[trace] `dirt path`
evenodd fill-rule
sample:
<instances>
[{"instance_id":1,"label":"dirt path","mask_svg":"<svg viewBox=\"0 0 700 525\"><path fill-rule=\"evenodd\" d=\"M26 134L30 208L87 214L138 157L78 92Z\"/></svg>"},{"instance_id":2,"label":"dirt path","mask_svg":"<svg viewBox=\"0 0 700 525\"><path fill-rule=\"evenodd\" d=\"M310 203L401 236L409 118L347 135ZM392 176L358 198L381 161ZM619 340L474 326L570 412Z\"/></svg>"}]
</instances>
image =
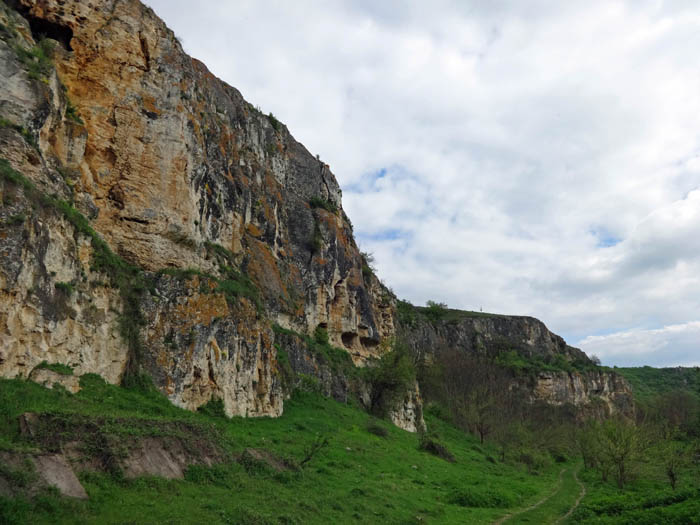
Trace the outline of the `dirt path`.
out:
<instances>
[{"instance_id":1,"label":"dirt path","mask_svg":"<svg viewBox=\"0 0 700 525\"><path fill-rule=\"evenodd\" d=\"M552 497L557 494L560 489L562 483L563 475L566 469L562 469L560 472L557 485L553 491L542 499L528 507L520 510L516 512L511 513L504 516L498 520L492 523L492 525L500 525L513 517L532 510L538 507L544 503ZM578 501L575 503L578 504Z\"/></svg>"},{"instance_id":2,"label":"dirt path","mask_svg":"<svg viewBox=\"0 0 700 525\"><path fill-rule=\"evenodd\" d=\"M574 504L568 511L567 513L556 521L555 524L556 525L565 521L574 511L577 508L581 501L585 496L587 491L585 486L579 479L577 475L579 471L574 471L574 478L578 484L581 487L581 491Z\"/></svg>"}]
</instances>

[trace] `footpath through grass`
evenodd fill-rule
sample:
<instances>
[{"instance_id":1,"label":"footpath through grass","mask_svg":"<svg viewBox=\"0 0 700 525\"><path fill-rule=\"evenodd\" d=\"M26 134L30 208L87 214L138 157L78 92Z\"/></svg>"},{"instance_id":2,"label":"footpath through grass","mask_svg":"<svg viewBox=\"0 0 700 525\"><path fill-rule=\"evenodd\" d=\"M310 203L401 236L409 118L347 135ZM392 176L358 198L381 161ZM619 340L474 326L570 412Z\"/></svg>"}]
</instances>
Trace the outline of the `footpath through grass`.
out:
<instances>
[{"instance_id":1,"label":"footpath through grass","mask_svg":"<svg viewBox=\"0 0 700 525\"><path fill-rule=\"evenodd\" d=\"M640 472L639 478L629 484L623 489L619 489L611 483L601 481L598 473L590 470L580 472L579 477L586 485L587 493L578 507L564 523L571 524L593 524L684 525L700 523L700 480L697 470L686 472L680 480L676 490L672 490L661 476L657 475L648 466Z\"/></svg>"},{"instance_id":2,"label":"footpath through grass","mask_svg":"<svg viewBox=\"0 0 700 525\"><path fill-rule=\"evenodd\" d=\"M561 472L560 481L556 489L545 499L539 501L538 504L521 512L513 514L510 518L501 523L514 524L552 524L557 522L565 516L574 506L582 490L581 484L580 486L575 477L576 467L568 467Z\"/></svg>"},{"instance_id":3,"label":"footpath through grass","mask_svg":"<svg viewBox=\"0 0 700 525\"><path fill-rule=\"evenodd\" d=\"M496 453L428 412L426 419L433 436L455 456L455 464L418 449L419 436L401 430L384 421L376 421L360 409L302 391L285 403L285 413L281 418L229 419L209 413L193 413L174 407L157 392L145 393L105 384L98 376L83 376L83 390L74 396L62 390L49 390L25 380L0 380L0 450L26 450L28 446L20 434L16 416L27 411L74 417L94 418L118 435L142 435L151 427L156 432L167 423L182 421L208 429L219 437L221 448L233 456L248 447L264 449L280 458L299 462L319 435L330 442L299 471L276 472L264 469L248 469L234 461L214 467L190 467L184 480L169 481L148 477L130 480L104 473L79 475L90 499L84 502L62 498L50 491L29 500L0 498L0 523L92 523L97 524L150 523L308 524L325 523L490 523L510 511L534 503L550 492L558 477L560 464L529 475L521 465L496 462Z\"/></svg>"}]
</instances>

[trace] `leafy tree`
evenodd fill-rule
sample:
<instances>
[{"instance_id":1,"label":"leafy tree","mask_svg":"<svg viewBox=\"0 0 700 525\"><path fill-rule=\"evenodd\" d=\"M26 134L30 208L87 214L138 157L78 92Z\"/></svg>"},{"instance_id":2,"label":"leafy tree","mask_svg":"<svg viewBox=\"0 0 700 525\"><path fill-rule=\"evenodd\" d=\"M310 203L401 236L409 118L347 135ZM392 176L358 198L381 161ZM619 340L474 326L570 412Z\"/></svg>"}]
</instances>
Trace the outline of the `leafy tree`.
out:
<instances>
[{"instance_id":1,"label":"leafy tree","mask_svg":"<svg viewBox=\"0 0 700 525\"><path fill-rule=\"evenodd\" d=\"M404 395L414 385L416 378L416 368L409 350L405 345L395 342L392 349L381 357L376 365L367 369L368 378L371 385L371 411L377 415L383 416L395 403L399 397Z\"/></svg>"},{"instance_id":2,"label":"leafy tree","mask_svg":"<svg viewBox=\"0 0 700 525\"><path fill-rule=\"evenodd\" d=\"M622 417L608 419L599 425L597 435L599 446L599 464L605 479L608 472L612 474L619 488L623 488L626 483L631 479L633 469L639 461L647 447L646 437L640 428L631 421Z\"/></svg>"}]
</instances>

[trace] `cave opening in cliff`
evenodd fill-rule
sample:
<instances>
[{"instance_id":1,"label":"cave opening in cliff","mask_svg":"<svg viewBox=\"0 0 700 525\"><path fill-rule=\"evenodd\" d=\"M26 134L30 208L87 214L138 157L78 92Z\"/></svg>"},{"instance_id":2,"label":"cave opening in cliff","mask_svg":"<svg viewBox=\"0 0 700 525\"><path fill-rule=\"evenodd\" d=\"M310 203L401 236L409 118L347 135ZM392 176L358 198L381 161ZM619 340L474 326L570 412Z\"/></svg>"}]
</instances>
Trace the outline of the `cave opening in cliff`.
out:
<instances>
[{"instance_id":1,"label":"cave opening in cliff","mask_svg":"<svg viewBox=\"0 0 700 525\"><path fill-rule=\"evenodd\" d=\"M68 51L72 51L71 41L73 37L73 31L69 26L57 23L32 15L28 8L16 2L9 2L11 6L23 16L29 23L32 36L36 42L44 38L49 38L57 41Z\"/></svg>"}]
</instances>

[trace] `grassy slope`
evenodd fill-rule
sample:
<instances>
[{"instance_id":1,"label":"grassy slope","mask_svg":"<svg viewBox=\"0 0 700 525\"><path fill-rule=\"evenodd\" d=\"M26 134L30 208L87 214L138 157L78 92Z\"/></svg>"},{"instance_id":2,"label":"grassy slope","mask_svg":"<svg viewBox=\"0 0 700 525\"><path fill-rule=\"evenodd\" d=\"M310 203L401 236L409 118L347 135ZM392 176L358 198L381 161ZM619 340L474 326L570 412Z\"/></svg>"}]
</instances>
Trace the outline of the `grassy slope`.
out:
<instances>
[{"instance_id":1,"label":"grassy slope","mask_svg":"<svg viewBox=\"0 0 700 525\"><path fill-rule=\"evenodd\" d=\"M614 371L619 373L629 381L631 385L636 398L641 401L647 400L654 396L677 390L686 390L693 393L700 399L700 368L654 368L646 366L631 368L615 368Z\"/></svg>"},{"instance_id":2,"label":"grassy slope","mask_svg":"<svg viewBox=\"0 0 700 525\"><path fill-rule=\"evenodd\" d=\"M587 495L566 523L618 524L623 523L648 524L679 524L700 523L700 465L689 462L681 471L678 487L674 492L669 486L663 465L659 459L665 454L658 450L658 444L653 444L646 452L642 462L635 466L635 480L620 491L612 482L601 482L599 474L593 471L583 471L578 475L587 487ZM643 404L652 400L657 396L676 390L686 390L700 397L700 368L654 368L644 367L614 369L630 382L636 399Z\"/></svg>"},{"instance_id":3,"label":"grassy slope","mask_svg":"<svg viewBox=\"0 0 700 525\"><path fill-rule=\"evenodd\" d=\"M574 472L579 467L571 466L563 471L561 477L561 481L556 492L536 507L516 515L504 523L511 524L534 524L553 523L564 516L575 503L581 491L581 487L576 481L574 477Z\"/></svg>"},{"instance_id":4,"label":"grassy slope","mask_svg":"<svg viewBox=\"0 0 700 525\"><path fill-rule=\"evenodd\" d=\"M361 410L309 393L301 393L286 403L284 415L277 419L228 419L177 409L156 393L144 394L109 385L95 376L83 378L84 389L77 395L47 389L23 380L0 380L0 449L23 448L16 421L17 415L26 411L76 414L120 418L113 431L126 434L143 431L144 425L129 426L128 420L186 421L220 432L223 448L234 453L250 446L267 449L282 457L301 459L307 446L320 434L329 438L331 444L312 459L301 473L248 472L236 463L211 469L191 468L185 481L172 481L150 478L126 481L99 474L82 475L82 481L91 498L88 502L74 502L47 493L31 502L0 500L0 520L22 523L278 523L347 523L352 522L419 523L487 523L507 513L509 509L526 506L544 497L557 481L559 465L537 475L528 475L521 468L493 462L477 441L428 414L428 424L458 460L453 464L417 449L418 437L379 421L389 434L381 438L367 431L369 416Z\"/></svg>"},{"instance_id":5,"label":"grassy slope","mask_svg":"<svg viewBox=\"0 0 700 525\"><path fill-rule=\"evenodd\" d=\"M566 523L575 524L613 524L632 523L640 525L676 524L681 525L700 523L700 485L697 468L685 470L676 490L672 491L658 467L648 464L642 466L637 480L620 491L610 483L601 482L598 474L592 471L581 471L578 476L586 485L587 495Z\"/></svg>"}]
</instances>

